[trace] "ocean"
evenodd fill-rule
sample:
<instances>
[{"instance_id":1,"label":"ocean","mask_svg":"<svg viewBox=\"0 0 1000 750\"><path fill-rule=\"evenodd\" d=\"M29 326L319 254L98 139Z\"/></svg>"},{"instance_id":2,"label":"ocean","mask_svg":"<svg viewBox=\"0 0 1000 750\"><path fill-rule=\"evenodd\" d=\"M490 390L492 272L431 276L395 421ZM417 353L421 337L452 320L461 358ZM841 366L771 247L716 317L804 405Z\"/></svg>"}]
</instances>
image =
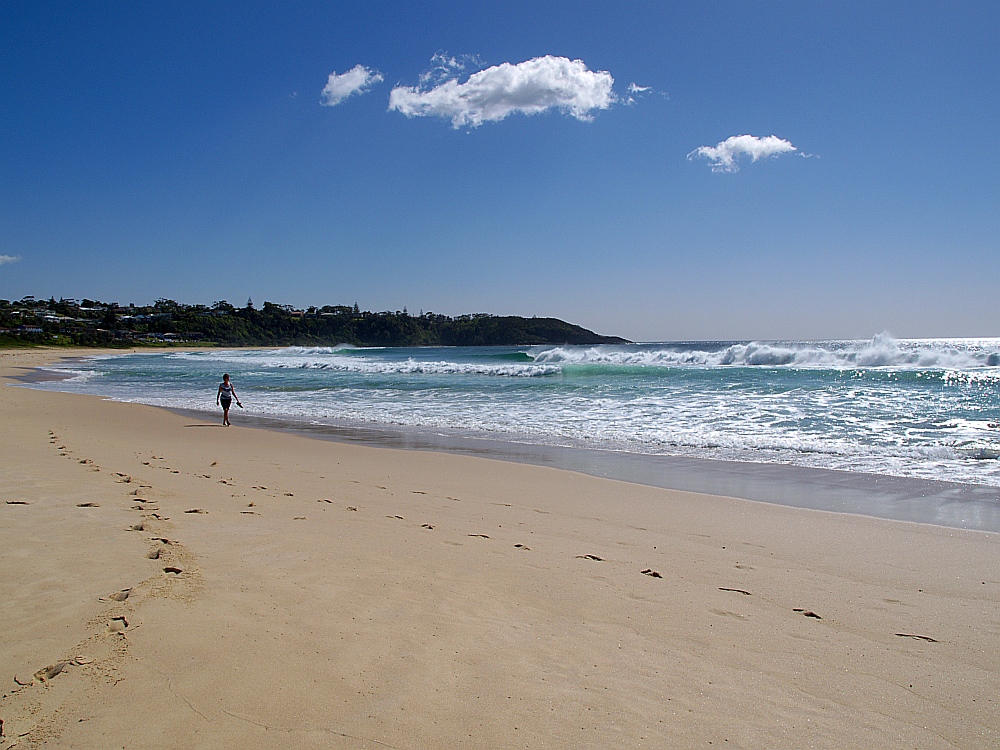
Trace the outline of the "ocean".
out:
<instances>
[{"instance_id":1,"label":"ocean","mask_svg":"<svg viewBox=\"0 0 1000 750\"><path fill-rule=\"evenodd\" d=\"M223 372L229 372L246 411L234 414L300 425L423 430L446 436L520 444L799 467L1000 487L1000 338L896 340L884 335L863 341L677 342L608 346L438 347L414 348L295 347L273 350L152 351L88 358L51 367L69 378L37 383L33 386L218 415L214 397Z\"/></svg>"}]
</instances>

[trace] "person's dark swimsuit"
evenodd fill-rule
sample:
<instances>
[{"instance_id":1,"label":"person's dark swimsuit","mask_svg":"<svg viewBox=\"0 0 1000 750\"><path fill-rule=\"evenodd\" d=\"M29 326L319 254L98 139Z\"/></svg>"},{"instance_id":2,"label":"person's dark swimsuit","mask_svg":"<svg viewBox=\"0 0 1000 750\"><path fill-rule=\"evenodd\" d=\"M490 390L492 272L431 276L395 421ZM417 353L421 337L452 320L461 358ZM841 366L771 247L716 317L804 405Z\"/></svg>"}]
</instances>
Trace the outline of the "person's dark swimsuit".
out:
<instances>
[{"instance_id":1,"label":"person's dark swimsuit","mask_svg":"<svg viewBox=\"0 0 1000 750\"><path fill-rule=\"evenodd\" d=\"M224 383L220 385L220 402L223 409L227 411L230 407L232 400L233 388L231 384Z\"/></svg>"}]
</instances>

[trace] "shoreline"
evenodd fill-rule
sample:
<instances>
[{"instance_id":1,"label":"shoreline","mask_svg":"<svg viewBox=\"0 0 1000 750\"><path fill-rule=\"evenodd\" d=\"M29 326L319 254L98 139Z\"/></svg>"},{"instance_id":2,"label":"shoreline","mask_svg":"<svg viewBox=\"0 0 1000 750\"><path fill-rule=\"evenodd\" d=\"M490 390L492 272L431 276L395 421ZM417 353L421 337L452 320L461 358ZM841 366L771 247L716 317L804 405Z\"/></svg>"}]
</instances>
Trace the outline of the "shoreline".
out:
<instances>
[{"instance_id":1,"label":"shoreline","mask_svg":"<svg viewBox=\"0 0 1000 750\"><path fill-rule=\"evenodd\" d=\"M954 528L1000 533L1000 487L777 464L637 453L586 447L572 447L503 439L486 434L476 435L439 429L363 423L318 424L296 419L236 413L243 427L279 431L350 444L472 456L561 469L653 487L742 499L779 505ZM43 369L44 363L16 378L24 384L69 378ZM194 419L214 418L215 411L157 407ZM177 347L178 351L197 351L205 347ZM97 354L115 354L119 350L95 350ZM71 361L82 358L61 356L58 361Z\"/></svg>"},{"instance_id":2,"label":"shoreline","mask_svg":"<svg viewBox=\"0 0 1000 750\"><path fill-rule=\"evenodd\" d=\"M487 436L442 433L439 429L373 424L312 424L302 421L237 413L239 426L292 433L318 439L366 446L480 457L520 464L549 467L657 488L732 498L798 508L1000 534L1000 487L774 464L672 456L504 440ZM192 419L216 418L216 412L158 407Z\"/></svg>"},{"instance_id":3,"label":"shoreline","mask_svg":"<svg viewBox=\"0 0 1000 750\"><path fill-rule=\"evenodd\" d=\"M335 443L280 431L204 426L163 409L62 393L1 387L5 429L0 445L0 628L1 750L64 746L321 748L650 747L988 748L1000 742L996 697L1000 684L1000 536L648 487L551 468L460 455ZM0 357L0 376L5 380L27 359Z\"/></svg>"}]
</instances>

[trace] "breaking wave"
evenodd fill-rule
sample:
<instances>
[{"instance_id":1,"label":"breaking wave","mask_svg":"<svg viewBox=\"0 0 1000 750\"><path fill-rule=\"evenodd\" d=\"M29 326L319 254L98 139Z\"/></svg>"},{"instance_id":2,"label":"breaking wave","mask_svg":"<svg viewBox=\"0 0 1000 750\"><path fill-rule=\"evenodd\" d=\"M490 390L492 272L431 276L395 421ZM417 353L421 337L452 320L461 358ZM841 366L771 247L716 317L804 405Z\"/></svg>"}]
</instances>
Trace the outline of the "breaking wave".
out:
<instances>
[{"instance_id":1,"label":"breaking wave","mask_svg":"<svg viewBox=\"0 0 1000 750\"><path fill-rule=\"evenodd\" d=\"M842 369L881 368L958 370L1000 366L1000 340L973 341L960 340L942 341L926 340L898 341L885 333L865 342L849 341L810 342L763 342L678 345L674 344L625 347L612 346L531 348L534 362L565 365L600 364L620 366L663 367L773 367L812 369Z\"/></svg>"},{"instance_id":2,"label":"breaking wave","mask_svg":"<svg viewBox=\"0 0 1000 750\"><path fill-rule=\"evenodd\" d=\"M478 375L512 377L539 377L558 374L562 369L557 365L468 363L448 361L423 361L411 358L401 361L384 361L343 358L330 358L318 359L311 357L294 358L288 357L260 363L266 368L326 370L343 372L391 375L397 374L450 375Z\"/></svg>"},{"instance_id":3,"label":"breaking wave","mask_svg":"<svg viewBox=\"0 0 1000 750\"><path fill-rule=\"evenodd\" d=\"M781 463L867 473L930 478L1000 487L1000 339L898 340L885 334L866 341L782 342L682 342L613 346L355 348L351 346L138 353L53 366L71 378L37 383L31 387L95 394L117 399L195 410L213 410L220 373L231 372L248 414L313 422L326 420L465 431L513 440L750 462Z\"/></svg>"}]
</instances>

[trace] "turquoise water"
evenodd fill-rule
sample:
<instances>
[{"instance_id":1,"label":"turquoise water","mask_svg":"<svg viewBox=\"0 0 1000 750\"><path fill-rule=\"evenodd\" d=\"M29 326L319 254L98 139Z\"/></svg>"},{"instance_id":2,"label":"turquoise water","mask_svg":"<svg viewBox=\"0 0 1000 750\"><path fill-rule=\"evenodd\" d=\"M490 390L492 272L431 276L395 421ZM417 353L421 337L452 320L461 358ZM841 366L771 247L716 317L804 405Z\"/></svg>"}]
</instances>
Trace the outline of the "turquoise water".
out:
<instances>
[{"instance_id":1,"label":"turquoise water","mask_svg":"<svg viewBox=\"0 0 1000 750\"><path fill-rule=\"evenodd\" d=\"M215 413L215 390L223 372L229 372L248 414L323 425L408 426L517 442L800 466L1000 486L1000 339L897 340L882 336L866 341L786 342L679 342L622 346L419 348L294 348L248 351L148 352L91 359L57 367L73 377L35 387L103 395L118 400Z\"/></svg>"}]
</instances>

